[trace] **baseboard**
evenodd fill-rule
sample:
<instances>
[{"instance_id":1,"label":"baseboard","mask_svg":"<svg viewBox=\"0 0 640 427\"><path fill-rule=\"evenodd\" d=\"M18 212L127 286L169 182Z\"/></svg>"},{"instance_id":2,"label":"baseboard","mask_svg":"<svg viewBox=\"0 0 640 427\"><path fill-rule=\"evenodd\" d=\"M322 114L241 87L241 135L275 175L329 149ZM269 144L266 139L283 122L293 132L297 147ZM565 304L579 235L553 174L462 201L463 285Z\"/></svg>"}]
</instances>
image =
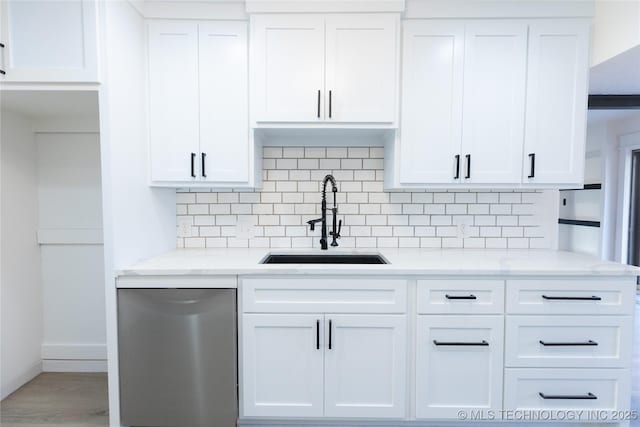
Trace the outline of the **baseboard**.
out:
<instances>
[{"instance_id":1,"label":"baseboard","mask_svg":"<svg viewBox=\"0 0 640 427\"><path fill-rule=\"evenodd\" d=\"M0 400L4 400L8 396L18 389L41 373L43 369L43 365L41 361L38 361L28 368L25 372L14 379L2 384L0 390Z\"/></svg>"},{"instance_id":2,"label":"baseboard","mask_svg":"<svg viewBox=\"0 0 640 427\"><path fill-rule=\"evenodd\" d=\"M42 361L42 371L45 372L107 372L107 360L68 360L46 359Z\"/></svg>"},{"instance_id":3,"label":"baseboard","mask_svg":"<svg viewBox=\"0 0 640 427\"><path fill-rule=\"evenodd\" d=\"M91 361L102 360L107 360L107 353L106 344L97 343L91 344L83 344L67 343L63 344L45 343L41 346L42 355L42 359L47 360L67 360L78 361L87 360Z\"/></svg>"}]
</instances>

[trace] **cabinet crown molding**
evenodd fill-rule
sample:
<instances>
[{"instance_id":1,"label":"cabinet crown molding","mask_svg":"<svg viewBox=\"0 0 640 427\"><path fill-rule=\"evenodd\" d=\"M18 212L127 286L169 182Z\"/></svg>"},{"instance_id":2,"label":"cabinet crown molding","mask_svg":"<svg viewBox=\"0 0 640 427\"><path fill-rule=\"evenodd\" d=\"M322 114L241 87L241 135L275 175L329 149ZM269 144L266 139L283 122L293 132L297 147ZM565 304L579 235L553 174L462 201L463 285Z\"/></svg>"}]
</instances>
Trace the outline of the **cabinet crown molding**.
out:
<instances>
[{"instance_id":1,"label":"cabinet crown molding","mask_svg":"<svg viewBox=\"0 0 640 427\"><path fill-rule=\"evenodd\" d=\"M405 8L405 0L246 0L246 13L324 13L339 12L343 13L354 12L403 12Z\"/></svg>"}]
</instances>

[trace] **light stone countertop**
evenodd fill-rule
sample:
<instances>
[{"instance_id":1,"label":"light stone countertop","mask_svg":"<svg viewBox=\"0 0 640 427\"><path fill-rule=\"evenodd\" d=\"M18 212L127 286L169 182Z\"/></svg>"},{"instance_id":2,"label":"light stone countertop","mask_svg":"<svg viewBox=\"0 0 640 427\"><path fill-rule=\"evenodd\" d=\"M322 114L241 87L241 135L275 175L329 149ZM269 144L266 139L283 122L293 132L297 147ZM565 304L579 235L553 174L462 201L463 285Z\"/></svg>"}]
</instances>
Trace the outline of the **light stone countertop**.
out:
<instances>
[{"instance_id":1,"label":"light stone countertop","mask_svg":"<svg viewBox=\"0 0 640 427\"><path fill-rule=\"evenodd\" d=\"M574 276L594 275L601 276L640 276L640 268L626 265L603 261L593 256L569 252L547 250L459 249L331 249L327 251L316 249L297 250L293 249L178 249L138 263L119 271L117 276L198 276L243 275L295 274L308 275L328 274L339 275L484 275L517 276L537 275ZM267 265L259 263L268 253L325 253L329 254L350 253L368 254L379 253L391 263L384 265L307 264Z\"/></svg>"}]
</instances>

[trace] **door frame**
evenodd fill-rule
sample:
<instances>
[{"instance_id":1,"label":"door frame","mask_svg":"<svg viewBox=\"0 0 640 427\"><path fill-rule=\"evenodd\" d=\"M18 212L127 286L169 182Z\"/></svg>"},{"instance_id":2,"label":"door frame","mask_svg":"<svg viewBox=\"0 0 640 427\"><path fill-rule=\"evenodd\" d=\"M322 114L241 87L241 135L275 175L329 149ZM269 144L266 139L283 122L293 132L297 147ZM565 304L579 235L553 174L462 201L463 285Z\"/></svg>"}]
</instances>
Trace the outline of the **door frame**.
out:
<instances>
[{"instance_id":1,"label":"door frame","mask_svg":"<svg viewBox=\"0 0 640 427\"><path fill-rule=\"evenodd\" d=\"M631 190L632 159L633 151L640 150L640 132L631 132L633 133L623 134L618 136L618 160L619 170L618 175L617 208L616 223L617 221L616 231L615 258L623 263L627 263L628 257L629 227L630 229Z\"/></svg>"}]
</instances>

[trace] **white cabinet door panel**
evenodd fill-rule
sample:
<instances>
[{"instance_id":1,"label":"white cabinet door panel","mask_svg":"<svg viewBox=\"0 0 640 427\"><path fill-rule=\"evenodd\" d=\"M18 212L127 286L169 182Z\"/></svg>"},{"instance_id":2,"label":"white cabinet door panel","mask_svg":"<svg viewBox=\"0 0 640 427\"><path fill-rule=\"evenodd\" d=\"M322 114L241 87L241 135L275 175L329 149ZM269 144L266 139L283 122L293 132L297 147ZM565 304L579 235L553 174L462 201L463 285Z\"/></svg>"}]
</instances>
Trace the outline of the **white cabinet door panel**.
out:
<instances>
[{"instance_id":1,"label":"white cabinet door panel","mask_svg":"<svg viewBox=\"0 0 640 427\"><path fill-rule=\"evenodd\" d=\"M581 184L584 179L584 156L586 133L586 115L588 87L587 83L589 66L589 20L538 20L530 23L528 61L525 145L525 166L523 172L523 182L534 184ZM535 170L532 166L533 157L535 154Z\"/></svg>"},{"instance_id":2,"label":"white cabinet door panel","mask_svg":"<svg viewBox=\"0 0 640 427\"><path fill-rule=\"evenodd\" d=\"M402 115L401 120L400 183L457 183L456 174L458 163L455 156L460 156L462 132L462 96L464 49L464 23L460 21L406 21L404 25L403 44Z\"/></svg>"},{"instance_id":3,"label":"white cabinet door panel","mask_svg":"<svg viewBox=\"0 0 640 427\"><path fill-rule=\"evenodd\" d=\"M325 417L403 418L405 414L406 342L406 317L402 315L326 315L325 382Z\"/></svg>"},{"instance_id":4,"label":"white cabinet door panel","mask_svg":"<svg viewBox=\"0 0 640 427\"><path fill-rule=\"evenodd\" d=\"M149 109L151 168L151 181L195 181L200 174L199 162L195 161L193 175L191 168L191 156L197 157L199 150L199 107L198 74L198 27L196 23L152 21L148 25L149 48Z\"/></svg>"},{"instance_id":5,"label":"white cabinet door panel","mask_svg":"<svg viewBox=\"0 0 640 427\"><path fill-rule=\"evenodd\" d=\"M336 15L327 17L326 26L326 68L325 119L341 122L394 122L396 108L399 16L392 15Z\"/></svg>"},{"instance_id":6,"label":"white cabinet door panel","mask_svg":"<svg viewBox=\"0 0 640 427\"><path fill-rule=\"evenodd\" d=\"M3 15L1 39L5 46L2 50L6 74L5 81L40 82L98 82L97 25L96 2L92 0L46 1L2 1Z\"/></svg>"},{"instance_id":7,"label":"white cabinet door panel","mask_svg":"<svg viewBox=\"0 0 640 427\"><path fill-rule=\"evenodd\" d=\"M467 176L467 168L471 177L462 181L478 184L521 183L526 73L527 45L527 24L523 22L479 21L466 24L465 49L462 153L465 157L463 178Z\"/></svg>"},{"instance_id":8,"label":"white cabinet door panel","mask_svg":"<svg viewBox=\"0 0 640 427\"><path fill-rule=\"evenodd\" d=\"M201 163L205 169L201 172L202 180L212 182L245 182L249 179L248 75L247 24L243 22L199 23L199 65L200 139Z\"/></svg>"},{"instance_id":9,"label":"white cabinet door panel","mask_svg":"<svg viewBox=\"0 0 640 427\"><path fill-rule=\"evenodd\" d=\"M502 409L503 334L504 328L504 316L430 316L418 316L417 328L416 385L416 418L421 419L458 419L458 413L461 409L472 410L498 411Z\"/></svg>"},{"instance_id":10,"label":"white cabinet door panel","mask_svg":"<svg viewBox=\"0 0 640 427\"><path fill-rule=\"evenodd\" d=\"M251 73L252 95L252 106L255 122L312 122L321 120L324 116L323 105L318 106L324 87L325 55L324 48L325 24L324 17L311 15L297 15L265 16L253 16L251 21L252 41L251 45L252 53Z\"/></svg>"},{"instance_id":11,"label":"white cabinet door panel","mask_svg":"<svg viewBox=\"0 0 640 427\"><path fill-rule=\"evenodd\" d=\"M243 416L298 417L321 417L323 413L323 315L305 314L247 314L242 316L242 371L243 381L241 389L243 397Z\"/></svg>"}]
</instances>

